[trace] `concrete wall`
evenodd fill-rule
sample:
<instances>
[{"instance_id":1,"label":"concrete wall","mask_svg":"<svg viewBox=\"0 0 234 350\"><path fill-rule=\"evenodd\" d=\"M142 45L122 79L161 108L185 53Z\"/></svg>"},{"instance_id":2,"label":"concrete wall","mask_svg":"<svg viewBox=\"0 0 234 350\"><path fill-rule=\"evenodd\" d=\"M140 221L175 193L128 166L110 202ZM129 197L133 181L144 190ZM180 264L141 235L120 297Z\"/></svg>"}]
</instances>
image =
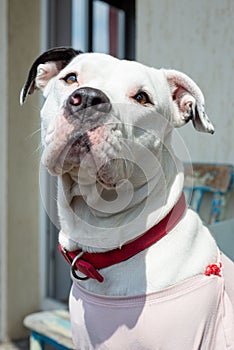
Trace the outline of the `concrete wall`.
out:
<instances>
[{"instance_id":1,"label":"concrete wall","mask_svg":"<svg viewBox=\"0 0 234 350\"><path fill-rule=\"evenodd\" d=\"M0 96L1 120L0 155L0 195L1 244L5 242L4 253L0 261L0 269L1 273L0 280L4 292L0 294L1 302L0 306L1 324L1 339L22 337L25 333L22 323L24 316L39 308L39 231L38 214L39 210L38 167L38 155L39 133L33 134L39 127L39 103L38 96L33 96L23 108L19 106L19 94L28 72L29 65L40 51L40 0L0 0L0 22L1 26L0 35L1 58L0 71L0 79L3 87Z\"/></svg>"},{"instance_id":2,"label":"concrete wall","mask_svg":"<svg viewBox=\"0 0 234 350\"><path fill-rule=\"evenodd\" d=\"M184 72L193 78L201 88L205 96L207 109L207 113L215 126L216 132L213 136L196 132L191 124L181 129L181 134L188 148L193 161L226 162L234 163L234 120L233 115L234 105L233 92L234 70L234 0L202 0L192 1L182 0L178 1L172 0L137 0L137 59L142 62L155 67L175 68Z\"/></svg>"},{"instance_id":3,"label":"concrete wall","mask_svg":"<svg viewBox=\"0 0 234 350\"><path fill-rule=\"evenodd\" d=\"M177 148L177 153L181 159L187 162L199 162L229 163L234 164L234 120L233 116L234 104L233 94L234 68L234 2L230 0L202 0L192 1L182 0L178 1L172 0L136 0L137 16L136 20L137 28L136 44L137 48L137 59L144 63L157 68L172 68L182 71L191 77L200 87L205 97L206 103L206 111L214 125L216 130L214 135L200 133L196 131L190 123L175 132L174 144ZM226 209L226 218L234 217L234 192L233 190Z\"/></svg>"},{"instance_id":4,"label":"concrete wall","mask_svg":"<svg viewBox=\"0 0 234 350\"><path fill-rule=\"evenodd\" d=\"M7 220L7 211L6 207L7 197L7 193L6 189L7 185L7 118L7 92L8 82L6 69L7 55L7 22L6 18L7 8L7 0L2 0L0 3L0 45L1 49L0 62L0 81L6 83L1 84L0 105L0 116L1 120L0 135L0 340L4 338L6 331L6 321L5 323L6 315L6 280L7 276L6 259L7 256L6 251Z\"/></svg>"}]
</instances>

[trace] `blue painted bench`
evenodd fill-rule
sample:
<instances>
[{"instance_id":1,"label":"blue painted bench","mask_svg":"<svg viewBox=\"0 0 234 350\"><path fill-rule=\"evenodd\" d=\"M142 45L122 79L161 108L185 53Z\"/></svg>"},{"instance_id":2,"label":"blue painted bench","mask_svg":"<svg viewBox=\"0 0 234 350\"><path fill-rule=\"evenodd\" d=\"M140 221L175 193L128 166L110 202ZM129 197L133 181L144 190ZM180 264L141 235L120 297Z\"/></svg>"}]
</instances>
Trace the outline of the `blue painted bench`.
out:
<instances>
[{"instance_id":1,"label":"blue painted bench","mask_svg":"<svg viewBox=\"0 0 234 350\"><path fill-rule=\"evenodd\" d=\"M218 164L196 163L191 164L184 164L185 172L184 191L187 202L190 206L193 209L200 214L205 223L209 224L223 220L225 218L225 214L228 198L234 186L234 166L227 164ZM208 216L205 219L202 214L201 208L205 198L208 194L210 198L205 204L206 209L209 208Z\"/></svg>"},{"instance_id":2,"label":"blue painted bench","mask_svg":"<svg viewBox=\"0 0 234 350\"><path fill-rule=\"evenodd\" d=\"M47 344L53 347L53 349L66 350L74 350L75 348L72 341L71 328L68 311L64 310L57 310L53 311L44 311L28 315L24 320L24 326L31 330L30 341L30 350L44 350L46 345Z\"/></svg>"}]
</instances>

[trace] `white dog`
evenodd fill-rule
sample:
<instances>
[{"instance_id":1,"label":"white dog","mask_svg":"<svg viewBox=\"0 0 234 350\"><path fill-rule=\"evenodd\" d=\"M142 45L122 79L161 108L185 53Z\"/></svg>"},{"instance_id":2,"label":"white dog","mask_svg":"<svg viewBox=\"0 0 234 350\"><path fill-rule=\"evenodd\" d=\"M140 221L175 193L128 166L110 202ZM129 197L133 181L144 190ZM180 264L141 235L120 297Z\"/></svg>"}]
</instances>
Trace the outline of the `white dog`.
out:
<instances>
[{"instance_id":1,"label":"white dog","mask_svg":"<svg viewBox=\"0 0 234 350\"><path fill-rule=\"evenodd\" d=\"M139 63L120 60L104 54L84 53L68 48L55 48L44 53L34 62L21 95L21 102L38 87L43 93L45 101L41 111L43 151L42 161L51 174L58 176L58 209L61 227L59 238L61 252L71 264L72 277L74 281L70 296L70 308L73 336L77 349L149 349L153 350L198 349L212 350L234 349L234 332L233 309L234 286L230 282L230 276L234 271L233 263L220 253L213 238L196 213L186 207L183 195L183 168L173 151L171 140L173 128L182 126L190 120L198 131L213 133L214 129L205 113L203 94L195 83L185 74L172 70L149 68Z\"/></svg>"}]
</instances>

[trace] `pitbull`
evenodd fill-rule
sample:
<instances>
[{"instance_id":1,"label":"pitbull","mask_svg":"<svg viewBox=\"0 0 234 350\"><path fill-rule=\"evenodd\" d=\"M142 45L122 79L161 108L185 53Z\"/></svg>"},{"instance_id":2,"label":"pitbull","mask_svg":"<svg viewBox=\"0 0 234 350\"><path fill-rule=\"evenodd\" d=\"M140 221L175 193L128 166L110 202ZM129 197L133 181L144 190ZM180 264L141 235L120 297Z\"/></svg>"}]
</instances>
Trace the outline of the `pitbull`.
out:
<instances>
[{"instance_id":1,"label":"pitbull","mask_svg":"<svg viewBox=\"0 0 234 350\"><path fill-rule=\"evenodd\" d=\"M77 349L161 349L166 350L183 349L234 349L233 293L234 287L230 277L234 270L234 264L220 252L213 238L196 213L186 206L183 194L183 166L175 154L171 141L173 129L181 127L191 121L196 130L213 134L214 128L205 112L203 93L193 80L179 71L168 69L155 69L136 62L121 60L101 53L82 53L74 49L61 47L50 50L38 57L32 66L21 94L21 103L37 89L41 90L45 99L41 112L41 122L43 150L42 162L51 174L58 177L58 212L60 220L59 248L70 265L73 284L70 295L70 311L74 343Z\"/></svg>"}]
</instances>

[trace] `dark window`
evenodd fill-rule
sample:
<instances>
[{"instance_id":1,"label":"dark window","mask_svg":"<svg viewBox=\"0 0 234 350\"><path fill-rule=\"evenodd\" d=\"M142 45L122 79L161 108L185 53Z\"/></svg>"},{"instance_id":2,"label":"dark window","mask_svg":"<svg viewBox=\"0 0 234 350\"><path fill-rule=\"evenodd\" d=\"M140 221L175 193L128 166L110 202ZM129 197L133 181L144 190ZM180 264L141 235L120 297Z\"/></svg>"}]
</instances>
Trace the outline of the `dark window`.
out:
<instances>
[{"instance_id":1,"label":"dark window","mask_svg":"<svg viewBox=\"0 0 234 350\"><path fill-rule=\"evenodd\" d=\"M134 59L135 55L135 0L108 0L104 1L98 0L49 0L49 14L48 27L49 31L48 40L48 47L58 46L62 45L69 46L71 45L86 52L96 51L108 53L121 58Z\"/></svg>"}]
</instances>

